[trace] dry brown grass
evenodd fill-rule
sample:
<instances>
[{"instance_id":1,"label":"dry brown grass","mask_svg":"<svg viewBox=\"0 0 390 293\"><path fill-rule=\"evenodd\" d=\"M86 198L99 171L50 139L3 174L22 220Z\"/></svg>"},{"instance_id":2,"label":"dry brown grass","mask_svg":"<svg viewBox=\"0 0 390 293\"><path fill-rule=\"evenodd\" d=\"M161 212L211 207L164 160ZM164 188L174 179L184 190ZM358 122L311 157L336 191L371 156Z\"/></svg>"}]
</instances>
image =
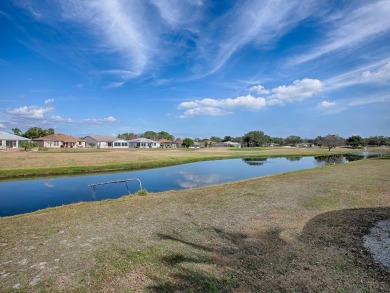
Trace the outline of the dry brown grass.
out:
<instances>
[{"instance_id":1,"label":"dry brown grass","mask_svg":"<svg viewBox=\"0 0 390 293\"><path fill-rule=\"evenodd\" d=\"M16 151L0 152L0 170L7 170L41 168L70 167L79 166L99 166L130 163L137 162L149 162L161 160L173 160L181 158L202 158L219 157L224 158L242 156L274 156L309 155L350 152L350 149L338 149L328 152L326 148L267 148L249 149L233 150L229 148L208 148L206 149L141 149L109 150L97 150L81 149L76 151L72 149L51 150L46 152L38 151Z\"/></svg>"},{"instance_id":2,"label":"dry brown grass","mask_svg":"<svg viewBox=\"0 0 390 293\"><path fill-rule=\"evenodd\" d=\"M390 275L373 262L362 246L361 238L376 221L390 217L390 161L385 159L361 161L204 188L167 192L139 197L126 197L116 200L72 205L51 209L36 213L0 219L0 291L5 292L17 288L27 291L62 291L168 292L179 291L214 292L390 292Z\"/></svg>"}]
</instances>

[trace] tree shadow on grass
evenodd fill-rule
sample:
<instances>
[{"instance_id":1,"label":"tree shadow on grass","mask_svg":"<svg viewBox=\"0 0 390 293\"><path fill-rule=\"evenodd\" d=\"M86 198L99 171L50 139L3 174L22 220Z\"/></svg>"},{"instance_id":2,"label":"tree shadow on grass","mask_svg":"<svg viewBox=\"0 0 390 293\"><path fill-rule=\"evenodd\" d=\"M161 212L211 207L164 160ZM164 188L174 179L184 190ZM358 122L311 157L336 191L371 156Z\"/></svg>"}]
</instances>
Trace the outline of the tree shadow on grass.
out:
<instances>
[{"instance_id":1,"label":"tree shadow on grass","mask_svg":"<svg viewBox=\"0 0 390 293\"><path fill-rule=\"evenodd\" d=\"M328 292L345 291L390 292L390 276L373 262L370 255L364 248L362 242L362 237L369 233L370 228L378 221L390 218L390 208L386 207L361 209L349 209L324 213L313 218L305 226L301 234L295 242L289 243L283 239L279 228L269 229L254 236L240 233L230 233L218 228L205 228L206 232L217 240L213 244L197 243L181 237L161 233L157 235L160 239L173 242L188 247L192 254L176 252L160 257L161 264L168 267L169 274L168 278L153 277L154 284L146 289L155 292L298 292Z\"/></svg>"}]
</instances>

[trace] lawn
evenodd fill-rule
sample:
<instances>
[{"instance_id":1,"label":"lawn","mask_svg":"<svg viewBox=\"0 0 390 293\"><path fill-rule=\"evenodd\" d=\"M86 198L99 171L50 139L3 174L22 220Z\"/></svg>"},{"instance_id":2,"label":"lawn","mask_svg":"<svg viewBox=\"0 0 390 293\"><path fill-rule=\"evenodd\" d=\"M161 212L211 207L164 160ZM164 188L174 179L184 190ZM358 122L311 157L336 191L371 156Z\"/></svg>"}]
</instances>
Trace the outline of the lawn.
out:
<instances>
[{"instance_id":1,"label":"lawn","mask_svg":"<svg viewBox=\"0 0 390 293\"><path fill-rule=\"evenodd\" d=\"M50 291L83 292L107 291L120 292L328 292L390 292L390 273L372 261L370 254L363 246L362 238L377 221L390 218L390 161L387 157L353 162L209 187L136 196L126 196L116 200L78 204L49 209L34 213L0 219L0 291L5 292L17 289L34 292Z\"/></svg>"},{"instance_id":2,"label":"lawn","mask_svg":"<svg viewBox=\"0 0 390 293\"><path fill-rule=\"evenodd\" d=\"M342 148L334 149L330 152L325 148L252 148L242 149L220 148L196 149L127 149L123 150L71 149L64 149L44 151L0 151L0 180L9 178L33 176L42 176L68 174L78 174L98 172L120 171L142 169L168 166L205 160L245 157L288 156L326 155L330 154L362 151Z\"/></svg>"}]
</instances>

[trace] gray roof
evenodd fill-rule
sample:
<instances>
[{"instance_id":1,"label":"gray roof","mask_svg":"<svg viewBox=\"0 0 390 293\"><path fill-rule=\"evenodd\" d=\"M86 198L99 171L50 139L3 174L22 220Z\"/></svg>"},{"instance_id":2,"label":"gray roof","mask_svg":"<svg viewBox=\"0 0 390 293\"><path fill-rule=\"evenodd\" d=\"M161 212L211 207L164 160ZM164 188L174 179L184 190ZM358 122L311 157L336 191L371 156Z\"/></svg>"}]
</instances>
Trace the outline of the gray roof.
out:
<instances>
[{"instance_id":1,"label":"gray roof","mask_svg":"<svg viewBox=\"0 0 390 293\"><path fill-rule=\"evenodd\" d=\"M90 136L86 136L84 139L88 138L86 137L91 137L93 139L98 142L112 142L118 140L118 138L114 136L98 135L88 135Z\"/></svg>"},{"instance_id":2,"label":"gray roof","mask_svg":"<svg viewBox=\"0 0 390 293\"><path fill-rule=\"evenodd\" d=\"M128 140L130 143L156 143L156 141L150 139L144 138L136 138L138 139Z\"/></svg>"},{"instance_id":3,"label":"gray roof","mask_svg":"<svg viewBox=\"0 0 390 293\"><path fill-rule=\"evenodd\" d=\"M30 141L30 139L23 137L12 134L7 132L1 131L0 132L0 140L5 140L22 141Z\"/></svg>"}]
</instances>

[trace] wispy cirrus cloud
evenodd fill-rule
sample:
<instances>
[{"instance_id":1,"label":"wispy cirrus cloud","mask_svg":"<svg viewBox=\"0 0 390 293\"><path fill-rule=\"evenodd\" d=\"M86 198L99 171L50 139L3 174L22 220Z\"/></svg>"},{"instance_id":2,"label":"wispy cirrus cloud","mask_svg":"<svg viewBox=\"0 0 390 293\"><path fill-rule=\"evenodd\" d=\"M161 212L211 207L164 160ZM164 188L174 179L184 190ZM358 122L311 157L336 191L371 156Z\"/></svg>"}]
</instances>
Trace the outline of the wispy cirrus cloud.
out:
<instances>
[{"instance_id":1,"label":"wispy cirrus cloud","mask_svg":"<svg viewBox=\"0 0 390 293\"><path fill-rule=\"evenodd\" d=\"M363 5L351 11L347 10L339 12L339 17L335 18L335 14L331 14L328 24L331 27L322 42L321 42L310 51L296 57L291 60L291 64L297 64L304 63L323 56L332 52L339 51L343 49L350 49L365 44L390 32L390 6L389 1L385 0L380 1L368 1L362 2Z\"/></svg>"},{"instance_id":2,"label":"wispy cirrus cloud","mask_svg":"<svg viewBox=\"0 0 390 293\"><path fill-rule=\"evenodd\" d=\"M341 88L355 85L360 84L374 84L378 85L390 83L390 58L379 61L371 63L354 69L332 77L324 81L324 82L329 90L333 90Z\"/></svg>"},{"instance_id":3,"label":"wispy cirrus cloud","mask_svg":"<svg viewBox=\"0 0 390 293\"><path fill-rule=\"evenodd\" d=\"M238 2L233 8L218 19L217 19L209 26L214 28L208 35L199 40L202 48L201 55L211 65L208 70L194 77L203 77L216 72L223 67L228 60L240 49L247 45L263 46L267 47L294 27L302 20L310 16L313 12L313 8L316 1L293 1L271 0L262 1L250 0L251 1Z\"/></svg>"},{"instance_id":4,"label":"wispy cirrus cloud","mask_svg":"<svg viewBox=\"0 0 390 293\"><path fill-rule=\"evenodd\" d=\"M263 97L257 96L257 97L251 94L234 98L220 99L213 99L207 98L184 102L180 103L177 108L185 111L178 118L188 118L198 116L219 116L232 114L234 110L242 109L254 111L262 109L268 106L278 105L282 105L286 103L298 102L308 98L310 98L322 91L323 85L321 81L317 79L311 79L308 78L300 80L295 80L291 85L285 86L286 85L279 86L270 90L265 89L261 84L250 88L250 91L260 93L264 96Z\"/></svg>"}]
</instances>

